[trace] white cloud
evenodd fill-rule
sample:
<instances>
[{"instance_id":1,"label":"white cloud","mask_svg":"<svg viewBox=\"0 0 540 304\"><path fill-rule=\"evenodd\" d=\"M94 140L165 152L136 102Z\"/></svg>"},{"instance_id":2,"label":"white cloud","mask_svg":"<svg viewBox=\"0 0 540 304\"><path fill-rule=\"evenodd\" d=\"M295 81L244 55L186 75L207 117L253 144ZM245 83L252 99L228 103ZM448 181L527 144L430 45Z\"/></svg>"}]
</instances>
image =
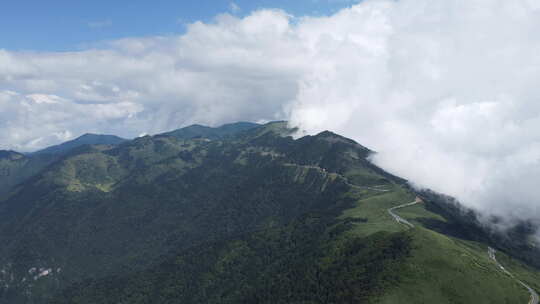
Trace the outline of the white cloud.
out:
<instances>
[{"instance_id":1,"label":"white cloud","mask_svg":"<svg viewBox=\"0 0 540 304\"><path fill-rule=\"evenodd\" d=\"M529 1L459 1L406 0L402 1L367 1L330 17L303 21L298 30L305 31L312 46L308 57L314 67L307 75L303 75L300 93L291 110L293 123L312 133L325 129L335 130L381 152L374 159L376 163L423 186L455 196L467 205L488 214L502 216L508 219L540 219L540 197L533 184L540 179L540 88L536 82L540 75L540 15Z\"/></svg>"},{"instance_id":2,"label":"white cloud","mask_svg":"<svg viewBox=\"0 0 540 304\"><path fill-rule=\"evenodd\" d=\"M119 127L138 113L143 111L143 106L130 102L123 102L103 104L89 103L77 103L71 100L54 95L42 94L36 94L22 95L18 93L7 91L0 91L0 105L2 121L0 123L2 130L0 134L0 143L11 143L6 148L21 150L35 150L51 144L66 141L86 131L82 130L92 131L99 130L101 123L116 122Z\"/></svg>"},{"instance_id":3,"label":"white cloud","mask_svg":"<svg viewBox=\"0 0 540 304\"><path fill-rule=\"evenodd\" d=\"M19 53L0 50L0 140L4 148L35 149L86 132L114 133L122 136L133 137L147 132L152 134L192 123L217 124L238 120L262 121L287 118L310 133L330 128L380 152L375 159L378 164L421 185L455 196L469 206L490 214L506 216L510 219L540 219L540 195L535 190L535 182L540 180L540 88L540 7L532 0L505 1L501 0L367 0L327 17L295 18L279 10L260 10L242 18L223 14L210 24L199 22L188 25L186 34L174 37L130 38L111 42L103 48L69 53Z\"/></svg>"},{"instance_id":4,"label":"white cloud","mask_svg":"<svg viewBox=\"0 0 540 304\"><path fill-rule=\"evenodd\" d=\"M200 123L213 125L238 120L254 120L284 118L281 102L291 101L296 94L298 79L304 71L300 46L293 36L287 13L275 10L263 10L241 19L226 14L218 16L215 23L207 24L199 22L189 25L186 35L173 37L132 38L113 41L103 48L76 52L54 53L22 53L0 50L0 95L3 100L0 115L0 141L4 149L32 150L64 140L50 134L67 131L74 136L87 132L113 133L127 137L134 137L144 132L152 134L177 128L192 123ZM285 51L291 56L281 56Z\"/></svg>"}]
</instances>

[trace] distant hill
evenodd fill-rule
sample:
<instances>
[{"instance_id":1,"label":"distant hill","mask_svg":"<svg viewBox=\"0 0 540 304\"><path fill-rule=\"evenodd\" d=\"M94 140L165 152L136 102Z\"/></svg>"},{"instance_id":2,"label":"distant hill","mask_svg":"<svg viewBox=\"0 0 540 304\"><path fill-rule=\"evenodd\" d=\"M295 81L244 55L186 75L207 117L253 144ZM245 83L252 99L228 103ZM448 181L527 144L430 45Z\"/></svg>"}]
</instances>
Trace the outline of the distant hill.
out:
<instances>
[{"instance_id":1,"label":"distant hill","mask_svg":"<svg viewBox=\"0 0 540 304\"><path fill-rule=\"evenodd\" d=\"M13 187L40 173L44 169L51 164L75 149L82 148L87 145L116 145L126 141L125 139L111 135L86 134L77 138L58 145L52 146L33 153L27 153L25 154L13 151L0 151L0 199L11 191Z\"/></svg>"},{"instance_id":2,"label":"distant hill","mask_svg":"<svg viewBox=\"0 0 540 304\"><path fill-rule=\"evenodd\" d=\"M65 142L64 143L46 148L33 153L31 154L64 154L75 148L85 145L116 145L126 141L126 139L117 136L111 135L89 134L85 134L75 139Z\"/></svg>"},{"instance_id":3,"label":"distant hill","mask_svg":"<svg viewBox=\"0 0 540 304\"><path fill-rule=\"evenodd\" d=\"M14 186L37 174L56 159L57 155L48 154L44 154L31 156L13 151L0 151L0 200L2 195L10 191Z\"/></svg>"},{"instance_id":4,"label":"distant hill","mask_svg":"<svg viewBox=\"0 0 540 304\"><path fill-rule=\"evenodd\" d=\"M212 139L220 139L237 134L241 132L255 128L261 125L249 122L235 122L237 123L226 124L219 127L210 127L196 124L172 131L161 134L159 135L172 136L181 139L203 138Z\"/></svg>"},{"instance_id":5,"label":"distant hill","mask_svg":"<svg viewBox=\"0 0 540 304\"><path fill-rule=\"evenodd\" d=\"M21 153L13 151L4 150L0 150L0 160L6 159L10 160L14 160L24 158L24 155Z\"/></svg>"}]
</instances>

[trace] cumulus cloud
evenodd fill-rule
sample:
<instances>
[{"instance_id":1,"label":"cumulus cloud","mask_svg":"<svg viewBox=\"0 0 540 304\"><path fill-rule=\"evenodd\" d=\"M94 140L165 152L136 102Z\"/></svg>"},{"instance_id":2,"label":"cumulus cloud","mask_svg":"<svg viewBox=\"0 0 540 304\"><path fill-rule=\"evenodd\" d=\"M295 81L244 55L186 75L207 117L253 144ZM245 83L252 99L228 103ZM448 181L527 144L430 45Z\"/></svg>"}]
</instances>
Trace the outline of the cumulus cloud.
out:
<instances>
[{"instance_id":1,"label":"cumulus cloud","mask_svg":"<svg viewBox=\"0 0 540 304\"><path fill-rule=\"evenodd\" d=\"M32 94L24 95L11 91L2 91L0 95L0 107L3 116L1 124L0 143L11 143L10 148L26 150L35 150L54 142L61 142L71 139L75 135L72 130L85 130L93 131L99 128L98 124L102 121L117 121L121 124L143 110L140 105L127 101L115 103L93 103L87 104L74 102L71 100L50 94Z\"/></svg>"},{"instance_id":2,"label":"cumulus cloud","mask_svg":"<svg viewBox=\"0 0 540 304\"><path fill-rule=\"evenodd\" d=\"M261 10L241 19L227 14L218 16L213 24L198 22L189 25L186 34L174 37L131 38L113 41L101 48L77 52L51 53L10 52L0 49L0 128L1 148L27 151L59 142L65 138L50 135L68 132L74 136L87 132L115 133L122 136L133 137L143 133L154 134L194 123L214 125L239 120L280 119L284 117L281 103L293 100L296 94L298 78L304 72L301 46L295 38L287 14L277 10Z\"/></svg>"},{"instance_id":3,"label":"cumulus cloud","mask_svg":"<svg viewBox=\"0 0 540 304\"><path fill-rule=\"evenodd\" d=\"M536 0L505 1L501 0L367 0L325 17L294 17L280 10L259 10L243 18L222 14L212 23L197 22L189 25L186 33L178 36L124 39L110 42L101 48L69 53L24 53L0 51L0 140L5 148L28 150L55 143L88 131L117 134L128 137L168 130L192 123L215 125L236 120L262 121L276 119L288 119L308 134L329 129L349 137L379 152L374 159L377 164L422 186L454 196L470 207L490 215L503 215L510 221L517 219L538 220L540 196L534 187L540 176L540 94L540 6Z\"/></svg>"},{"instance_id":4,"label":"cumulus cloud","mask_svg":"<svg viewBox=\"0 0 540 304\"><path fill-rule=\"evenodd\" d=\"M461 1L403 0L399 1L367 1L327 18L306 19L298 28L310 46L309 60L318 64L302 78L300 92L291 110L293 123L312 133L325 129L335 130L379 151L374 160L377 164L420 185L455 196L468 206L489 215L503 216L511 222L516 219L538 220L540 216L540 195L533 186L540 178L540 88L537 83L540 76L540 14L536 1Z\"/></svg>"}]
</instances>

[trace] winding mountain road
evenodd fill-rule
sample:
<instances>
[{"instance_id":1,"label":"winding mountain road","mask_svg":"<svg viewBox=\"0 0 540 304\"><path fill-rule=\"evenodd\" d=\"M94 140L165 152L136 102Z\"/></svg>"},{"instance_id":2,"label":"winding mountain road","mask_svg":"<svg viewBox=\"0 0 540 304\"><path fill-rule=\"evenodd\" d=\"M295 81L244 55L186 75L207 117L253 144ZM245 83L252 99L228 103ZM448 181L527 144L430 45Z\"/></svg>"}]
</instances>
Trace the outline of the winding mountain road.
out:
<instances>
[{"instance_id":1,"label":"winding mountain road","mask_svg":"<svg viewBox=\"0 0 540 304\"><path fill-rule=\"evenodd\" d=\"M530 300L527 304L539 304L539 296L534 289L531 288L531 287L515 277L507 270L500 264L496 258L496 251L493 247L488 247L488 254L489 258L493 260L501 270L515 280L520 284L527 289L531 296ZM394 213L394 210L411 206L424 202L418 196L415 201L397 206L387 209L387 212L393 217L396 222L403 224L411 228L414 228L414 225L405 219Z\"/></svg>"},{"instance_id":2,"label":"winding mountain road","mask_svg":"<svg viewBox=\"0 0 540 304\"><path fill-rule=\"evenodd\" d=\"M500 264L496 258L496 251L493 247L488 247L488 255L497 265L501 270L515 280L521 285L526 288L531 295L530 302L529 300L528 304L538 304L539 302L539 296L534 289L533 289L528 285L513 276L509 271L505 269L505 267Z\"/></svg>"},{"instance_id":3,"label":"winding mountain road","mask_svg":"<svg viewBox=\"0 0 540 304\"><path fill-rule=\"evenodd\" d=\"M411 206L422 202L421 198L416 197L415 201L387 209L387 212L399 223L401 223L410 227L410 228L414 228L414 225L405 219L401 217L393 212L394 210Z\"/></svg>"}]
</instances>

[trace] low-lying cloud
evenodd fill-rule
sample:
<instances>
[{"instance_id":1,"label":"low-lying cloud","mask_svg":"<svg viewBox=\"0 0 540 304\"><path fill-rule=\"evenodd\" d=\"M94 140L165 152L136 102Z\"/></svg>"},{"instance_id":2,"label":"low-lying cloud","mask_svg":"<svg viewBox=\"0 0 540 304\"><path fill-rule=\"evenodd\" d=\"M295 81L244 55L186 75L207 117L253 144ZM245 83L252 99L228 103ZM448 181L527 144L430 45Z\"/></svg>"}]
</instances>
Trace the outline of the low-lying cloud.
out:
<instances>
[{"instance_id":1,"label":"low-lying cloud","mask_svg":"<svg viewBox=\"0 0 540 304\"><path fill-rule=\"evenodd\" d=\"M328 17L294 17L280 10L261 10L241 19L224 13L211 24L197 22L189 26L186 34L173 37L135 38L109 42L97 49L68 53L20 53L0 50L0 140L3 148L31 150L64 140L85 132L112 133L128 137L144 133L156 133L192 123L217 124L238 120L288 119L308 134L328 129L349 137L379 152L374 159L377 164L422 186L454 196L468 206L489 215L503 216L508 220L540 220L540 193L535 188L540 175L540 6L536 0L503 1L499 0L367 0Z\"/></svg>"},{"instance_id":2,"label":"low-lying cloud","mask_svg":"<svg viewBox=\"0 0 540 304\"><path fill-rule=\"evenodd\" d=\"M310 61L318 63L302 80L300 93L292 109L292 122L311 132L329 128L350 137L380 152L374 159L377 164L422 186L454 196L470 207L489 215L503 216L511 223L515 219L540 220L540 194L534 187L540 177L540 85L540 14L539 5L532 1L461 1L367 1L330 18L307 21L303 26L313 23L325 32L314 40Z\"/></svg>"}]
</instances>

